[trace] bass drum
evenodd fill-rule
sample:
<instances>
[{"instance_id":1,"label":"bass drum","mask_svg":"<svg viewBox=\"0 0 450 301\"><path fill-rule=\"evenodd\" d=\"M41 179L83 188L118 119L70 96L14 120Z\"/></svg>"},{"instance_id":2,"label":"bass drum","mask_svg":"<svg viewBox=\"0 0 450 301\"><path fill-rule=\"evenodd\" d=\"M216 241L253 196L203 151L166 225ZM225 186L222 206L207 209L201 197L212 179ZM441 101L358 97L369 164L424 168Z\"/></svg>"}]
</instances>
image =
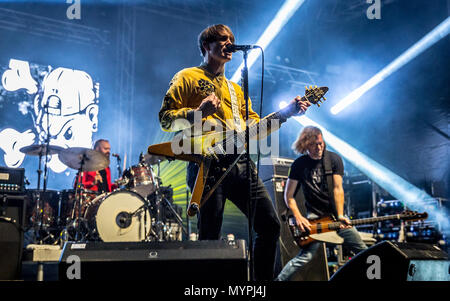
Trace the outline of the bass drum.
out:
<instances>
[{"instance_id":1,"label":"bass drum","mask_svg":"<svg viewBox=\"0 0 450 301\"><path fill-rule=\"evenodd\" d=\"M148 209L144 207L145 203L144 199L138 194L134 192L125 190L119 190L106 195L100 195L92 201L86 209L84 216L90 229L92 238L99 239L105 242L139 242L144 240L149 235L151 228L151 217Z\"/></svg>"}]
</instances>

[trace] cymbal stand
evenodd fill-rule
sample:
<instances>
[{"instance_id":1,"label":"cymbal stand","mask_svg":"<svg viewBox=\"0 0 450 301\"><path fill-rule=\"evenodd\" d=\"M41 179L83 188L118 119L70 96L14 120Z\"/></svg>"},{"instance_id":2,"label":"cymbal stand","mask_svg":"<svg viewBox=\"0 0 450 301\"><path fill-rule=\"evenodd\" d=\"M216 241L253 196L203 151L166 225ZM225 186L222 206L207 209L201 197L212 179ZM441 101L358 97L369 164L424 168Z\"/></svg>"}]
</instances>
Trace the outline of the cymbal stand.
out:
<instances>
[{"instance_id":1,"label":"cymbal stand","mask_svg":"<svg viewBox=\"0 0 450 301\"><path fill-rule=\"evenodd\" d=\"M75 241L77 241L81 240L81 221L82 223L81 214L82 210L81 209L82 205L84 202L84 187L82 179L84 177L84 173L82 170L86 159L86 155L84 154L83 154L81 159L80 166L78 173L75 192L75 199L74 206L72 214L72 221L75 222ZM78 216L75 215L76 209L78 209ZM78 203L78 208L76 207L77 205Z\"/></svg>"},{"instance_id":2,"label":"cymbal stand","mask_svg":"<svg viewBox=\"0 0 450 301\"><path fill-rule=\"evenodd\" d=\"M42 207L41 204L41 199L40 186L42 170L41 167L42 161L42 157L43 155L41 151L39 154L39 160L37 174L38 174L37 185L37 194L36 192L37 197L35 207L35 211L36 213L34 223L35 223L34 228L34 240L36 240L39 236L39 228L40 230L39 219L42 225L42 221L41 214L40 212ZM34 195L32 195L32 198L34 198Z\"/></svg>"},{"instance_id":3,"label":"cymbal stand","mask_svg":"<svg viewBox=\"0 0 450 301\"><path fill-rule=\"evenodd\" d=\"M39 219L40 221L38 233L39 235L43 231L44 217L44 199L46 194L48 174L48 158L49 154L50 134L49 111L49 103L47 102L44 106L46 112L47 122L47 130L45 142L46 147L45 152L44 177L43 186L43 195L41 195L40 188L40 176L42 172L41 167L42 151L39 155L39 160L38 181L38 195L37 206L40 207L38 211ZM44 239L40 239L39 244L43 243Z\"/></svg>"},{"instance_id":4,"label":"cymbal stand","mask_svg":"<svg viewBox=\"0 0 450 301\"><path fill-rule=\"evenodd\" d=\"M158 210L157 219L157 223L160 225L164 225L163 228L165 228L164 222L165 222L166 222L165 217L164 220L163 219L161 215L160 205L161 203L172 212L185 235L187 236L189 235L185 228L184 228L182 219L179 215L175 210L169 200L160 193L160 160L158 160L158 171L155 183L156 190L155 190L157 210Z\"/></svg>"}]
</instances>

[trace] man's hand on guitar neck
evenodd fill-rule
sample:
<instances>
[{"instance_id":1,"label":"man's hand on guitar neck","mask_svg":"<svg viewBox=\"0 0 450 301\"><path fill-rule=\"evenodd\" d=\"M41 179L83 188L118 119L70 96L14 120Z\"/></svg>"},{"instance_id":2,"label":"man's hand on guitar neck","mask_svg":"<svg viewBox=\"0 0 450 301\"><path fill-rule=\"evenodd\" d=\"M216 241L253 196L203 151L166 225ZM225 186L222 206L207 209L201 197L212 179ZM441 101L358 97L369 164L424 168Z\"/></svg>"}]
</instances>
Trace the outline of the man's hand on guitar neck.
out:
<instances>
[{"instance_id":1,"label":"man's hand on guitar neck","mask_svg":"<svg viewBox=\"0 0 450 301\"><path fill-rule=\"evenodd\" d=\"M298 107L300 108L298 112L295 113L300 114L304 114L307 110L308 107L312 105L311 104L310 102L306 100L302 100L302 98L301 96L297 96L292 102L296 102L297 104L297 109Z\"/></svg>"},{"instance_id":2,"label":"man's hand on guitar neck","mask_svg":"<svg viewBox=\"0 0 450 301\"><path fill-rule=\"evenodd\" d=\"M338 221L341 223L340 228L343 229L350 228L352 227L351 224L350 220L346 217L342 215L339 215L338 217Z\"/></svg>"},{"instance_id":3,"label":"man's hand on guitar neck","mask_svg":"<svg viewBox=\"0 0 450 301\"><path fill-rule=\"evenodd\" d=\"M303 101L301 96L298 96L292 100L289 105L280 111L282 119L286 120L292 116L297 115L301 115L305 113L310 105L312 104L307 100L303 99Z\"/></svg>"}]
</instances>

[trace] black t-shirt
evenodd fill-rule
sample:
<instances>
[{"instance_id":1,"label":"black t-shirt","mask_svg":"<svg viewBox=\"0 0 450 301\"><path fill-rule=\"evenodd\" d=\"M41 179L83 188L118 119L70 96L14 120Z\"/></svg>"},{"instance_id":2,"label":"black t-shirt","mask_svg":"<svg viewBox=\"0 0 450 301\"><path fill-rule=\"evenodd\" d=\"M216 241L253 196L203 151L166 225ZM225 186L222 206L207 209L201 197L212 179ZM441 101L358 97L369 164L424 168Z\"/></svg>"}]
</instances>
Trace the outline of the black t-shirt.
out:
<instances>
[{"instance_id":1,"label":"black t-shirt","mask_svg":"<svg viewBox=\"0 0 450 301\"><path fill-rule=\"evenodd\" d=\"M305 198L305 204L308 212L314 213L320 216L332 213L334 213L334 204L331 203L332 198L330 198L328 191L328 186L323 163L323 160L314 160L308 155L303 155L295 160L292 164L288 178L299 181L299 183L296 188L295 195L302 186ZM338 154L328 151L330 158L333 174L343 175L344 168L342 160Z\"/></svg>"}]
</instances>

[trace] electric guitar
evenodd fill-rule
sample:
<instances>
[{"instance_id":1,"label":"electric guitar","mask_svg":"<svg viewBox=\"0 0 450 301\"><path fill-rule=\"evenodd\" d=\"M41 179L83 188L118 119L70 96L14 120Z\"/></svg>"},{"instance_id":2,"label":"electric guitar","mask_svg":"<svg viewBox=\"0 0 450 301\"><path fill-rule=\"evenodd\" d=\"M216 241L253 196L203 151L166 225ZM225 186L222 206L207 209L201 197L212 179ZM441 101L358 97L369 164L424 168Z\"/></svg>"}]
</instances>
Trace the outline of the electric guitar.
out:
<instances>
[{"instance_id":1,"label":"electric guitar","mask_svg":"<svg viewBox=\"0 0 450 301\"><path fill-rule=\"evenodd\" d=\"M294 216L289 216L288 221L288 225L295 241L301 248L311 243L316 240L311 235L333 231L337 231L340 227L342 223L331 216L327 216L312 220L309 221L311 225L311 230L307 231L302 231L296 223ZM379 222L390 220L395 220L414 221L426 219L428 216L427 212L421 213L409 211L405 211L400 214L369 218L362 219L350 220L350 226L372 224Z\"/></svg>"},{"instance_id":2,"label":"electric guitar","mask_svg":"<svg viewBox=\"0 0 450 301\"><path fill-rule=\"evenodd\" d=\"M240 132L230 130L230 131L217 132L186 138L174 140L175 141L151 145L148 148L148 153L152 155L164 156L170 160L174 159L198 163L199 169L191 196L188 212L188 216L194 216L200 208L208 199L227 174L231 171L231 167L235 165L245 151L245 130ZM258 123L249 126L249 138L259 138L264 125L273 120L290 117L297 114L300 109L300 101L307 100L311 103L320 107L320 103L327 99L324 96L328 90L328 87L310 87L305 89L305 94L299 101L293 102L281 110L267 116ZM219 161L228 153L224 150L230 149L230 143L233 150L237 150L237 156L228 168L221 168L222 175L218 178L208 176L212 160Z\"/></svg>"}]
</instances>

